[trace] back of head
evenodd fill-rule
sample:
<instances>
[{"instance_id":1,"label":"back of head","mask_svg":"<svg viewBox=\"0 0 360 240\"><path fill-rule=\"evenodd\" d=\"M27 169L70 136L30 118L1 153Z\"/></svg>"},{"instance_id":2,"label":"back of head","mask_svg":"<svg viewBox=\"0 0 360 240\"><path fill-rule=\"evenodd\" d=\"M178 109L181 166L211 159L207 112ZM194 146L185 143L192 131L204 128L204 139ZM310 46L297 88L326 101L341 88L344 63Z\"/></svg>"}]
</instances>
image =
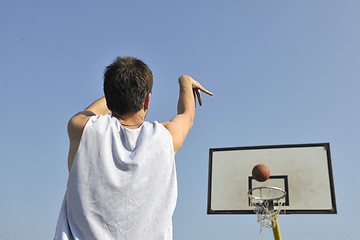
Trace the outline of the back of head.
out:
<instances>
[{"instance_id":1,"label":"back of head","mask_svg":"<svg viewBox=\"0 0 360 240\"><path fill-rule=\"evenodd\" d=\"M104 76L104 92L107 103L107 107L113 112L115 112L120 115L139 112L143 106L147 94L151 92L153 81L153 76L151 71L147 65L141 60L131 57L117 57L115 61L111 65L107 66Z\"/></svg>"}]
</instances>

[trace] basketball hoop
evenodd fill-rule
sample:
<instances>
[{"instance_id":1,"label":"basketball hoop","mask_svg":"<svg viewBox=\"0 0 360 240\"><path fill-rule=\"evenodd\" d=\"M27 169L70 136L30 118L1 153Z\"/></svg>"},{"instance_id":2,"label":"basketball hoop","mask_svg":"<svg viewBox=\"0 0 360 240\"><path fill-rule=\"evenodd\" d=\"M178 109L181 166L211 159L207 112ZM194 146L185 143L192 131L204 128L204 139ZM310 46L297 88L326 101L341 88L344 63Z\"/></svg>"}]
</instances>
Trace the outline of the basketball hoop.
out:
<instances>
[{"instance_id":1,"label":"basketball hoop","mask_svg":"<svg viewBox=\"0 0 360 240\"><path fill-rule=\"evenodd\" d=\"M258 219L257 220L260 224L260 233L264 227L275 228L277 224L277 218L280 211L284 208L286 192L282 189L277 187L267 186L263 186L261 187L256 187L249 190L248 194L250 201L250 206L254 207L254 211L257 215Z\"/></svg>"}]
</instances>

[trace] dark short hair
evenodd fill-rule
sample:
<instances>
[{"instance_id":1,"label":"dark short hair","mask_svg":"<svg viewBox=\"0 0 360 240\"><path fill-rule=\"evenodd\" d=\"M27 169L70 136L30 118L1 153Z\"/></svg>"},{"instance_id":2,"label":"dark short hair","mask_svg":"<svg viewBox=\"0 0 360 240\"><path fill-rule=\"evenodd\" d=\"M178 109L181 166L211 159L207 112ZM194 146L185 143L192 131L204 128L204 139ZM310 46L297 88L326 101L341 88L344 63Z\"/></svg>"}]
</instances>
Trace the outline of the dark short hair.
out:
<instances>
[{"instance_id":1,"label":"dark short hair","mask_svg":"<svg viewBox=\"0 0 360 240\"><path fill-rule=\"evenodd\" d=\"M110 65L106 67L104 78L104 92L108 109L120 115L125 115L129 113L136 113L142 109L147 94L151 92L153 83L153 76L151 71L147 65L142 61L136 58L130 57L117 57L115 61Z\"/></svg>"}]
</instances>

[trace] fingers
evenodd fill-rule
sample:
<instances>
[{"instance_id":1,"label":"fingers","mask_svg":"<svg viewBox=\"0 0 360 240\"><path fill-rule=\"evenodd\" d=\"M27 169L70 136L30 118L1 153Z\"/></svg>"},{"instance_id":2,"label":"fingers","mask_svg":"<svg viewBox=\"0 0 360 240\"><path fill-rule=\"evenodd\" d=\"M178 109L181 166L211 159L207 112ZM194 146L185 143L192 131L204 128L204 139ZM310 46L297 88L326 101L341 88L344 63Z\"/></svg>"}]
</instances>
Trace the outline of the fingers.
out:
<instances>
[{"instance_id":1,"label":"fingers","mask_svg":"<svg viewBox=\"0 0 360 240\"><path fill-rule=\"evenodd\" d=\"M200 89L196 89L195 92L197 96L199 103L200 106L202 106L202 99Z\"/></svg>"},{"instance_id":2,"label":"fingers","mask_svg":"<svg viewBox=\"0 0 360 240\"><path fill-rule=\"evenodd\" d=\"M199 105L201 106L203 105L202 102L201 92L203 92L211 96L214 94L203 87L203 86L196 81L194 80L193 90L196 95L198 99Z\"/></svg>"},{"instance_id":3,"label":"fingers","mask_svg":"<svg viewBox=\"0 0 360 240\"><path fill-rule=\"evenodd\" d=\"M199 89L203 92L207 94L212 96L214 94L203 87L199 84L199 88L197 89Z\"/></svg>"},{"instance_id":4,"label":"fingers","mask_svg":"<svg viewBox=\"0 0 360 240\"><path fill-rule=\"evenodd\" d=\"M200 90L205 93L212 96L213 94L213 93L204 88L200 83L194 80L192 81L194 81L193 84L193 88L197 90Z\"/></svg>"},{"instance_id":5,"label":"fingers","mask_svg":"<svg viewBox=\"0 0 360 240\"><path fill-rule=\"evenodd\" d=\"M199 105L202 106L202 101L201 92L203 92L211 96L213 95L213 93L204 88L202 85L191 77L187 75L182 75L181 77L180 75L179 82L180 82L184 83L189 84L192 86L193 90L194 98L198 97Z\"/></svg>"},{"instance_id":6,"label":"fingers","mask_svg":"<svg viewBox=\"0 0 360 240\"><path fill-rule=\"evenodd\" d=\"M193 94L195 107L196 109L196 97L197 93L196 95L196 91L197 90L193 89Z\"/></svg>"}]
</instances>

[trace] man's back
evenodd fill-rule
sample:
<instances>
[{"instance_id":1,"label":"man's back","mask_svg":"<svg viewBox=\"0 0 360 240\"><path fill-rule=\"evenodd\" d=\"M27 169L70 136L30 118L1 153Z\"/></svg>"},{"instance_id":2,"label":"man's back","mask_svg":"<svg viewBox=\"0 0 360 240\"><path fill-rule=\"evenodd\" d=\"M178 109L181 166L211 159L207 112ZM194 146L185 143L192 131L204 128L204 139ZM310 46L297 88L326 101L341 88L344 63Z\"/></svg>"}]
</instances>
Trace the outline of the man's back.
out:
<instances>
[{"instance_id":1,"label":"man's back","mask_svg":"<svg viewBox=\"0 0 360 240\"><path fill-rule=\"evenodd\" d=\"M138 129L128 129L122 126L116 118L109 115L92 116L85 126L74 162L69 175L68 186L60 216L57 229L57 234L63 234L68 231L68 239L134 239L172 239L172 216L176 203L177 189L174 153L171 134L164 126L156 122L152 123L144 122ZM56 236L60 239L67 239Z\"/></svg>"}]
</instances>

